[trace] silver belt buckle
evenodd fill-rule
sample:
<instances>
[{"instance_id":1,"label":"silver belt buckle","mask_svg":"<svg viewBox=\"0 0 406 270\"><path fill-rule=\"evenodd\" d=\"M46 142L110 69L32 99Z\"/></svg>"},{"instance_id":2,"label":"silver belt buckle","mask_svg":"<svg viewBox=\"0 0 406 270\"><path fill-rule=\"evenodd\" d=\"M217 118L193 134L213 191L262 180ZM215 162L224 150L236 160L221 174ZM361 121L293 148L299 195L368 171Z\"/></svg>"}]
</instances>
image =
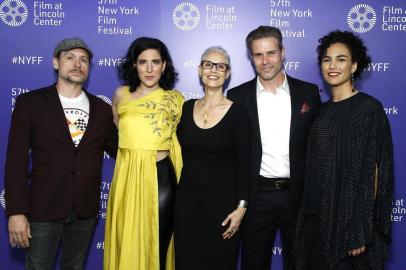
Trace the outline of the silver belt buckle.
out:
<instances>
[{"instance_id":1,"label":"silver belt buckle","mask_svg":"<svg viewBox=\"0 0 406 270\"><path fill-rule=\"evenodd\" d=\"M282 187L285 181L277 180L275 182L275 189L279 190L283 188Z\"/></svg>"}]
</instances>

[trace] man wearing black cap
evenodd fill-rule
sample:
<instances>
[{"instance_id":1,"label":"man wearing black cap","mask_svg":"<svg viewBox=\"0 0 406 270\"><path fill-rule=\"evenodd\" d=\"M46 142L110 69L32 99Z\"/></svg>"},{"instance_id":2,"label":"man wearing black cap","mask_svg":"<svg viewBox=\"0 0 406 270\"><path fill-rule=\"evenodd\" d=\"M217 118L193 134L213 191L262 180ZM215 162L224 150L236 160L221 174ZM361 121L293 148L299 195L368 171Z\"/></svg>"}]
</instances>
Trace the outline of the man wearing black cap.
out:
<instances>
[{"instance_id":1,"label":"man wearing black cap","mask_svg":"<svg viewBox=\"0 0 406 270\"><path fill-rule=\"evenodd\" d=\"M57 251L61 241L61 269L83 269L86 256L96 220L99 204L101 171L104 151L115 157L117 149L117 131L113 122L111 110L108 104L83 89L83 83L87 80L92 52L88 45L81 38L67 38L57 44L54 50L53 66L57 73L57 80L56 84L21 95L17 99L12 118L9 137L5 175L6 195L6 212L9 217L9 240L11 245L26 248L26 269L53 269ZM31 149L31 167L29 155Z\"/></svg>"}]
</instances>

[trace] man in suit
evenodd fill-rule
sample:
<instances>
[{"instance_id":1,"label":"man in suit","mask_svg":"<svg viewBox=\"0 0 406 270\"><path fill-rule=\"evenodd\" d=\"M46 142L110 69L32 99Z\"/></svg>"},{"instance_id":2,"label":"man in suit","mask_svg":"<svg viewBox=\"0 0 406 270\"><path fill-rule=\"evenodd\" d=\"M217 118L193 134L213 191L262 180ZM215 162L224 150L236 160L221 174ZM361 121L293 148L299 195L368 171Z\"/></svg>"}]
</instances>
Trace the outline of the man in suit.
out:
<instances>
[{"instance_id":1,"label":"man in suit","mask_svg":"<svg viewBox=\"0 0 406 270\"><path fill-rule=\"evenodd\" d=\"M320 104L320 98L317 86L288 76L283 69L285 50L282 43L282 35L278 28L266 26L261 26L248 34L246 42L252 62L257 74L256 78L230 90L227 97L234 101L245 105L250 115L253 128L251 161L252 169L252 178L247 215L243 229L242 261L241 265L243 270L266 270L270 269L272 250L277 229L280 229L283 254L284 270L294 270L294 257L292 253L296 220L301 198L304 179L305 155L307 136L310 127Z\"/></svg>"},{"instance_id":2,"label":"man in suit","mask_svg":"<svg viewBox=\"0 0 406 270\"><path fill-rule=\"evenodd\" d=\"M57 44L54 50L53 66L57 73L57 83L51 86L29 92L18 97L12 117L9 136L5 176L6 198L6 213L9 218L8 228L10 244L26 248L26 269L53 269L57 252L61 241L61 269L83 269L86 256L96 220L99 205L101 172L104 150L114 156L117 150L117 131L114 124L110 106L106 103L83 89L83 83L87 80L92 52L87 44L81 38L67 38ZM30 149L32 158L31 172L29 153Z\"/></svg>"}]
</instances>

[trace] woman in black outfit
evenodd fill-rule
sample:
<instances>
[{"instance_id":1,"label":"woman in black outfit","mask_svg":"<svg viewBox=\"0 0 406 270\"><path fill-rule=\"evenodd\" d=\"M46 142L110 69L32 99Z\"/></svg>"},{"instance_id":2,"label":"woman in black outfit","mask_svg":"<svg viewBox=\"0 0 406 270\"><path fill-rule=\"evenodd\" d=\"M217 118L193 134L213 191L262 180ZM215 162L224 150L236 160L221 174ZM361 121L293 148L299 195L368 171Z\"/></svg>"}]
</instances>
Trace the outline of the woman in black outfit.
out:
<instances>
[{"instance_id":1,"label":"woman in black outfit","mask_svg":"<svg viewBox=\"0 0 406 270\"><path fill-rule=\"evenodd\" d=\"M229 57L225 50L219 47L211 47L202 55L199 73L204 89L205 94L202 99L185 101L181 120L177 130L179 140L182 148L183 166L180 182L177 191L175 207L175 261L177 270L195 270L199 269L222 270L232 270L236 269L240 241L238 230L246 210L248 194L249 176L249 159L251 136L249 119L244 107L229 100L223 94L223 85L230 75L230 64Z\"/></svg>"},{"instance_id":2,"label":"woman in black outfit","mask_svg":"<svg viewBox=\"0 0 406 270\"><path fill-rule=\"evenodd\" d=\"M318 59L323 77L331 88L332 98L324 104L313 124L309 134L306 164L306 176L302 206L298 219L296 249L298 260L298 269L321 270L384 269L384 262L388 255L388 245L391 241L391 206L393 190L393 154L390 125L380 102L374 98L356 89L353 81L358 79L371 60L361 39L350 32L342 32L337 30L319 39Z\"/></svg>"}]
</instances>

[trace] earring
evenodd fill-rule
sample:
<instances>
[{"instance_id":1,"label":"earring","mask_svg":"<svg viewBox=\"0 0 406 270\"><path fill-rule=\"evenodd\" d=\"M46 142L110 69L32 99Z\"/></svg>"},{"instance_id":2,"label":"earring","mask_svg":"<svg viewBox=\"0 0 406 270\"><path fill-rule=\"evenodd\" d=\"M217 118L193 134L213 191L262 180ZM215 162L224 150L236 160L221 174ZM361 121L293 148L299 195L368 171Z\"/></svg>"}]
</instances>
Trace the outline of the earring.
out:
<instances>
[{"instance_id":1,"label":"earring","mask_svg":"<svg viewBox=\"0 0 406 270\"><path fill-rule=\"evenodd\" d=\"M351 73L351 80L352 88L352 92L355 92L356 91L354 86L355 84L354 75L355 74Z\"/></svg>"}]
</instances>

